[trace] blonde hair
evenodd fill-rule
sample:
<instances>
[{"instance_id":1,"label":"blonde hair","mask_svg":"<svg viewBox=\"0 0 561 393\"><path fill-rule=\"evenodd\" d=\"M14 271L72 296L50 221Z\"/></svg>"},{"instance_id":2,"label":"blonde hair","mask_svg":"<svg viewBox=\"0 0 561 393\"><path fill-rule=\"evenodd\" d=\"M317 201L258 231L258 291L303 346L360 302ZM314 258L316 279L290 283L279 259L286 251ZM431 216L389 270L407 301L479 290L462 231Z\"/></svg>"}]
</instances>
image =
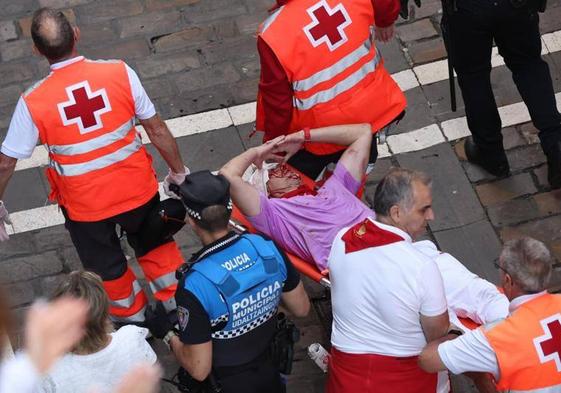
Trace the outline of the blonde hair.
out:
<instances>
[{"instance_id":1,"label":"blonde hair","mask_svg":"<svg viewBox=\"0 0 561 393\"><path fill-rule=\"evenodd\" d=\"M77 298L83 299L89 304L89 310L86 325L86 332L84 337L71 352L81 353L93 353L102 349L107 344L108 338L108 334L114 329L109 318L109 300L103 286L102 280L97 274L87 271L73 271L68 276L57 288L53 295L53 299L68 295Z\"/></svg>"}]
</instances>

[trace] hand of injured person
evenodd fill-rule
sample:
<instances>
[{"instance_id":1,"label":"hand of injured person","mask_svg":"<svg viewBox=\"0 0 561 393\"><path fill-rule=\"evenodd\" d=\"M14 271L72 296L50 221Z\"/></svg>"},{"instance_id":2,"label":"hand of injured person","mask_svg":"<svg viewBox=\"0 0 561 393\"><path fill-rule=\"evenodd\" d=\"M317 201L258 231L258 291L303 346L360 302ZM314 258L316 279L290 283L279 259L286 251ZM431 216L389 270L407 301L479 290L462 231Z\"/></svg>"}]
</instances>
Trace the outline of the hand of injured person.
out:
<instances>
[{"instance_id":1,"label":"hand of injured person","mask_svg":"<svg viewBox=\"0 0 561 393\"><path fill-rule=\"evenodd\" d=\"M280 144L285 140L285 136L280 136L254 148L256 155L253 162L260 170L265 161L282 162L284 158L282 154L282 150L279 149Z\"/></svg>"},{"instance_id":2,"label":"hand of injured person","mask_svg":"<svg viewBox=\"0 0 561 393\"><path fill-rule=\"evenodd\" d=\"M295 154L302 149L303 143L305 142L305 138L303 132L298 132L286 136L282 142L278 144L277 148L276 153L282 153L284 158L283 162L286 162Z\"/></svg>"}]
</instances>

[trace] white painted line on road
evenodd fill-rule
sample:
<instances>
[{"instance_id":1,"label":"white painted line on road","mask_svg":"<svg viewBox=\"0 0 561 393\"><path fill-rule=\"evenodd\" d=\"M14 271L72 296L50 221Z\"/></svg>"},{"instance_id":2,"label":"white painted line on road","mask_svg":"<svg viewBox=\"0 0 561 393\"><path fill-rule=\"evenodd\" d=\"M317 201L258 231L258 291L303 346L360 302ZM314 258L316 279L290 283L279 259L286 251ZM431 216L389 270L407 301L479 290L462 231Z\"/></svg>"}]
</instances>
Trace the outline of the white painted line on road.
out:
<instances>
[{"instance_id":1,"label":"white painted line on road","mask_svg":"<svg viewBox=\"0 0 561 393\"><path fill-rule=\"evenodd\" d=\"M416 151L424 149L446 141L438 125L433 124L426 127L406 133L387 136L387 143L392 153L396 154Z\"/></svg>"},{"instance_id":2,"label":"white painted line on road","mask_svg":"<svg viewBox=\"0 0 561 393\"><path fill-rule=\"evenodd\" d=\"M256 113L256 102L250 102L250 103L234 106L227 109L229 113L232 121L235 126L251 123L251 122L255 121Z\"/></svg>"},{"instance_id":3,"label":"white painted line on road","mask_svg":"<svg viewBox=\"0 0 561 393\"><path fill-rule=\"evenodd\" d=\"M419 86L419 82L416 75L411 69L408 69L403 71L395 73L391 75L402 91L406 91L414 88Z\"/></svg>"},{"instance_id":4,"label":"white painted line on road","mask_svg":"<svg viewBox=\"0 0 561 393\"><path fill-rule=\"evenodd\" d=\"M561 31L556 31L556 32L545 34L542 37L544 44L549 52L550 53L561 51Z\"/></svg>"}]
</instances>

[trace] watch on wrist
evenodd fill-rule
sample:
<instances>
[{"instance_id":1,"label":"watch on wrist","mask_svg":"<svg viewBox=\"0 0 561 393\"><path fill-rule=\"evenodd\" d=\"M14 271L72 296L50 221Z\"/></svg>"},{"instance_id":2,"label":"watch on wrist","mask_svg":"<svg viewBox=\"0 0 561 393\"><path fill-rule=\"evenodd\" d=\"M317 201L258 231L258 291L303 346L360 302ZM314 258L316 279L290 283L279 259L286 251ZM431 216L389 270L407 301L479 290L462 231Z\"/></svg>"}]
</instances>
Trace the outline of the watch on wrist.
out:
<instances>
[{"instance_id":1,"label":"watch on wrist","mask_svg":"<svg viewBox=\"0 0 561 393\"><path fill-rule=\"evenodd\" d=\"M171 330L167 332L167 333L162 340L163 342L168 348L171 352L171 340L174 336L178 336L178 332L174 329Z\"/></svg>"}]
</instances>

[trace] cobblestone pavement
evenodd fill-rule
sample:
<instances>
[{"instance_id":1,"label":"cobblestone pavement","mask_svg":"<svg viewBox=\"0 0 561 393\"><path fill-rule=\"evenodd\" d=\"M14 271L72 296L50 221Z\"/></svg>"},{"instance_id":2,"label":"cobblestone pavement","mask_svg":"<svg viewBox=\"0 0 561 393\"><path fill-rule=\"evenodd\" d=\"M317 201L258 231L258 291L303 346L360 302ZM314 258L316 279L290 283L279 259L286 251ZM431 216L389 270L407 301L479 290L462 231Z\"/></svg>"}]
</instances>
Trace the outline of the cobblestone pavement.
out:
<instances>
[{"instance_id":1,"label":"cobblestone pavement","mask_svg":"<svg viewBox=\"0 0 561 393\"><path fill-rule=\"evenodd\" d=\"M81 52L91 58L123 58L137 71L163 117L168 119L255 101L259 68L254 32L273 0L24 0L14 1L0 0L0 134L4 135L17 99L24 88L47 73L48 63L32 55L29 29L31 12L42 5L61 8L82 29ZM463 139L451 138L448 126L464 115L460 95L457 114L450 111L447 81L434 76L445 53L439 29L440 1L427 0L420 9L414 8L409 22L400 21L395 41L380 46L388 70L394 75L414 78L406 93L409 103L407 117L396 132L405 136L391 145L392 156L380 159L367 184L368 191L372 191L376 183L392 164L425 170L434 177L434 206L437 218L430 226L428 234L442 249L455 255L477 274L494 281L499 277L492 264L505 240L524 234L546 241L561 262L561 192L550 192L545 180L545 159L539 147L535 128L525 119L512 120L519 113L511 113L503 131L513 174L509 178L498 180L468 163L463 153ZM65 274L81 266L63 225L46 226L41 229L17 233L0 246L0 283L8 288L14 309L19 319L34 298L48 294ZM317 341L328 344L330 317L328 293L312 283L307 283L315 308L309 317L300 321L302 340L298 347L293 375L289 379L289 392L321 392L324 376L306 357L304 349L307 344ZM243 124L183 137L177 140L186 162L192 169L217 168L230 157L257 143L257 138L247 139L253 124ZM42 168L33 166L16 172L5 196L6 205L14 213L45 206L48 189ZM546 13L541 15L541 26L547 50L545 56L553 76L555 91L561 92L561 37L557 32L561 26L561 0L552 0ZM492 78L498 106L513 109L521 99L512 82L509 71L498 60ZM419 151L413 148L401 149L398 143L422 143L424 139L415 140L416 131L430 132L435 126L439 136L442 128L446 137ZM186 256L199 246L193 234L185 230L179 234L178 241ZM453 379L459 392L472 390L464 380ZM161 181L167 168L156 156L155 163ZM159 349L168 372L174 369L173 361ZM558 267L552 285L553 290L561 289L561 277Z\"/></svg>"}]
</instances>

